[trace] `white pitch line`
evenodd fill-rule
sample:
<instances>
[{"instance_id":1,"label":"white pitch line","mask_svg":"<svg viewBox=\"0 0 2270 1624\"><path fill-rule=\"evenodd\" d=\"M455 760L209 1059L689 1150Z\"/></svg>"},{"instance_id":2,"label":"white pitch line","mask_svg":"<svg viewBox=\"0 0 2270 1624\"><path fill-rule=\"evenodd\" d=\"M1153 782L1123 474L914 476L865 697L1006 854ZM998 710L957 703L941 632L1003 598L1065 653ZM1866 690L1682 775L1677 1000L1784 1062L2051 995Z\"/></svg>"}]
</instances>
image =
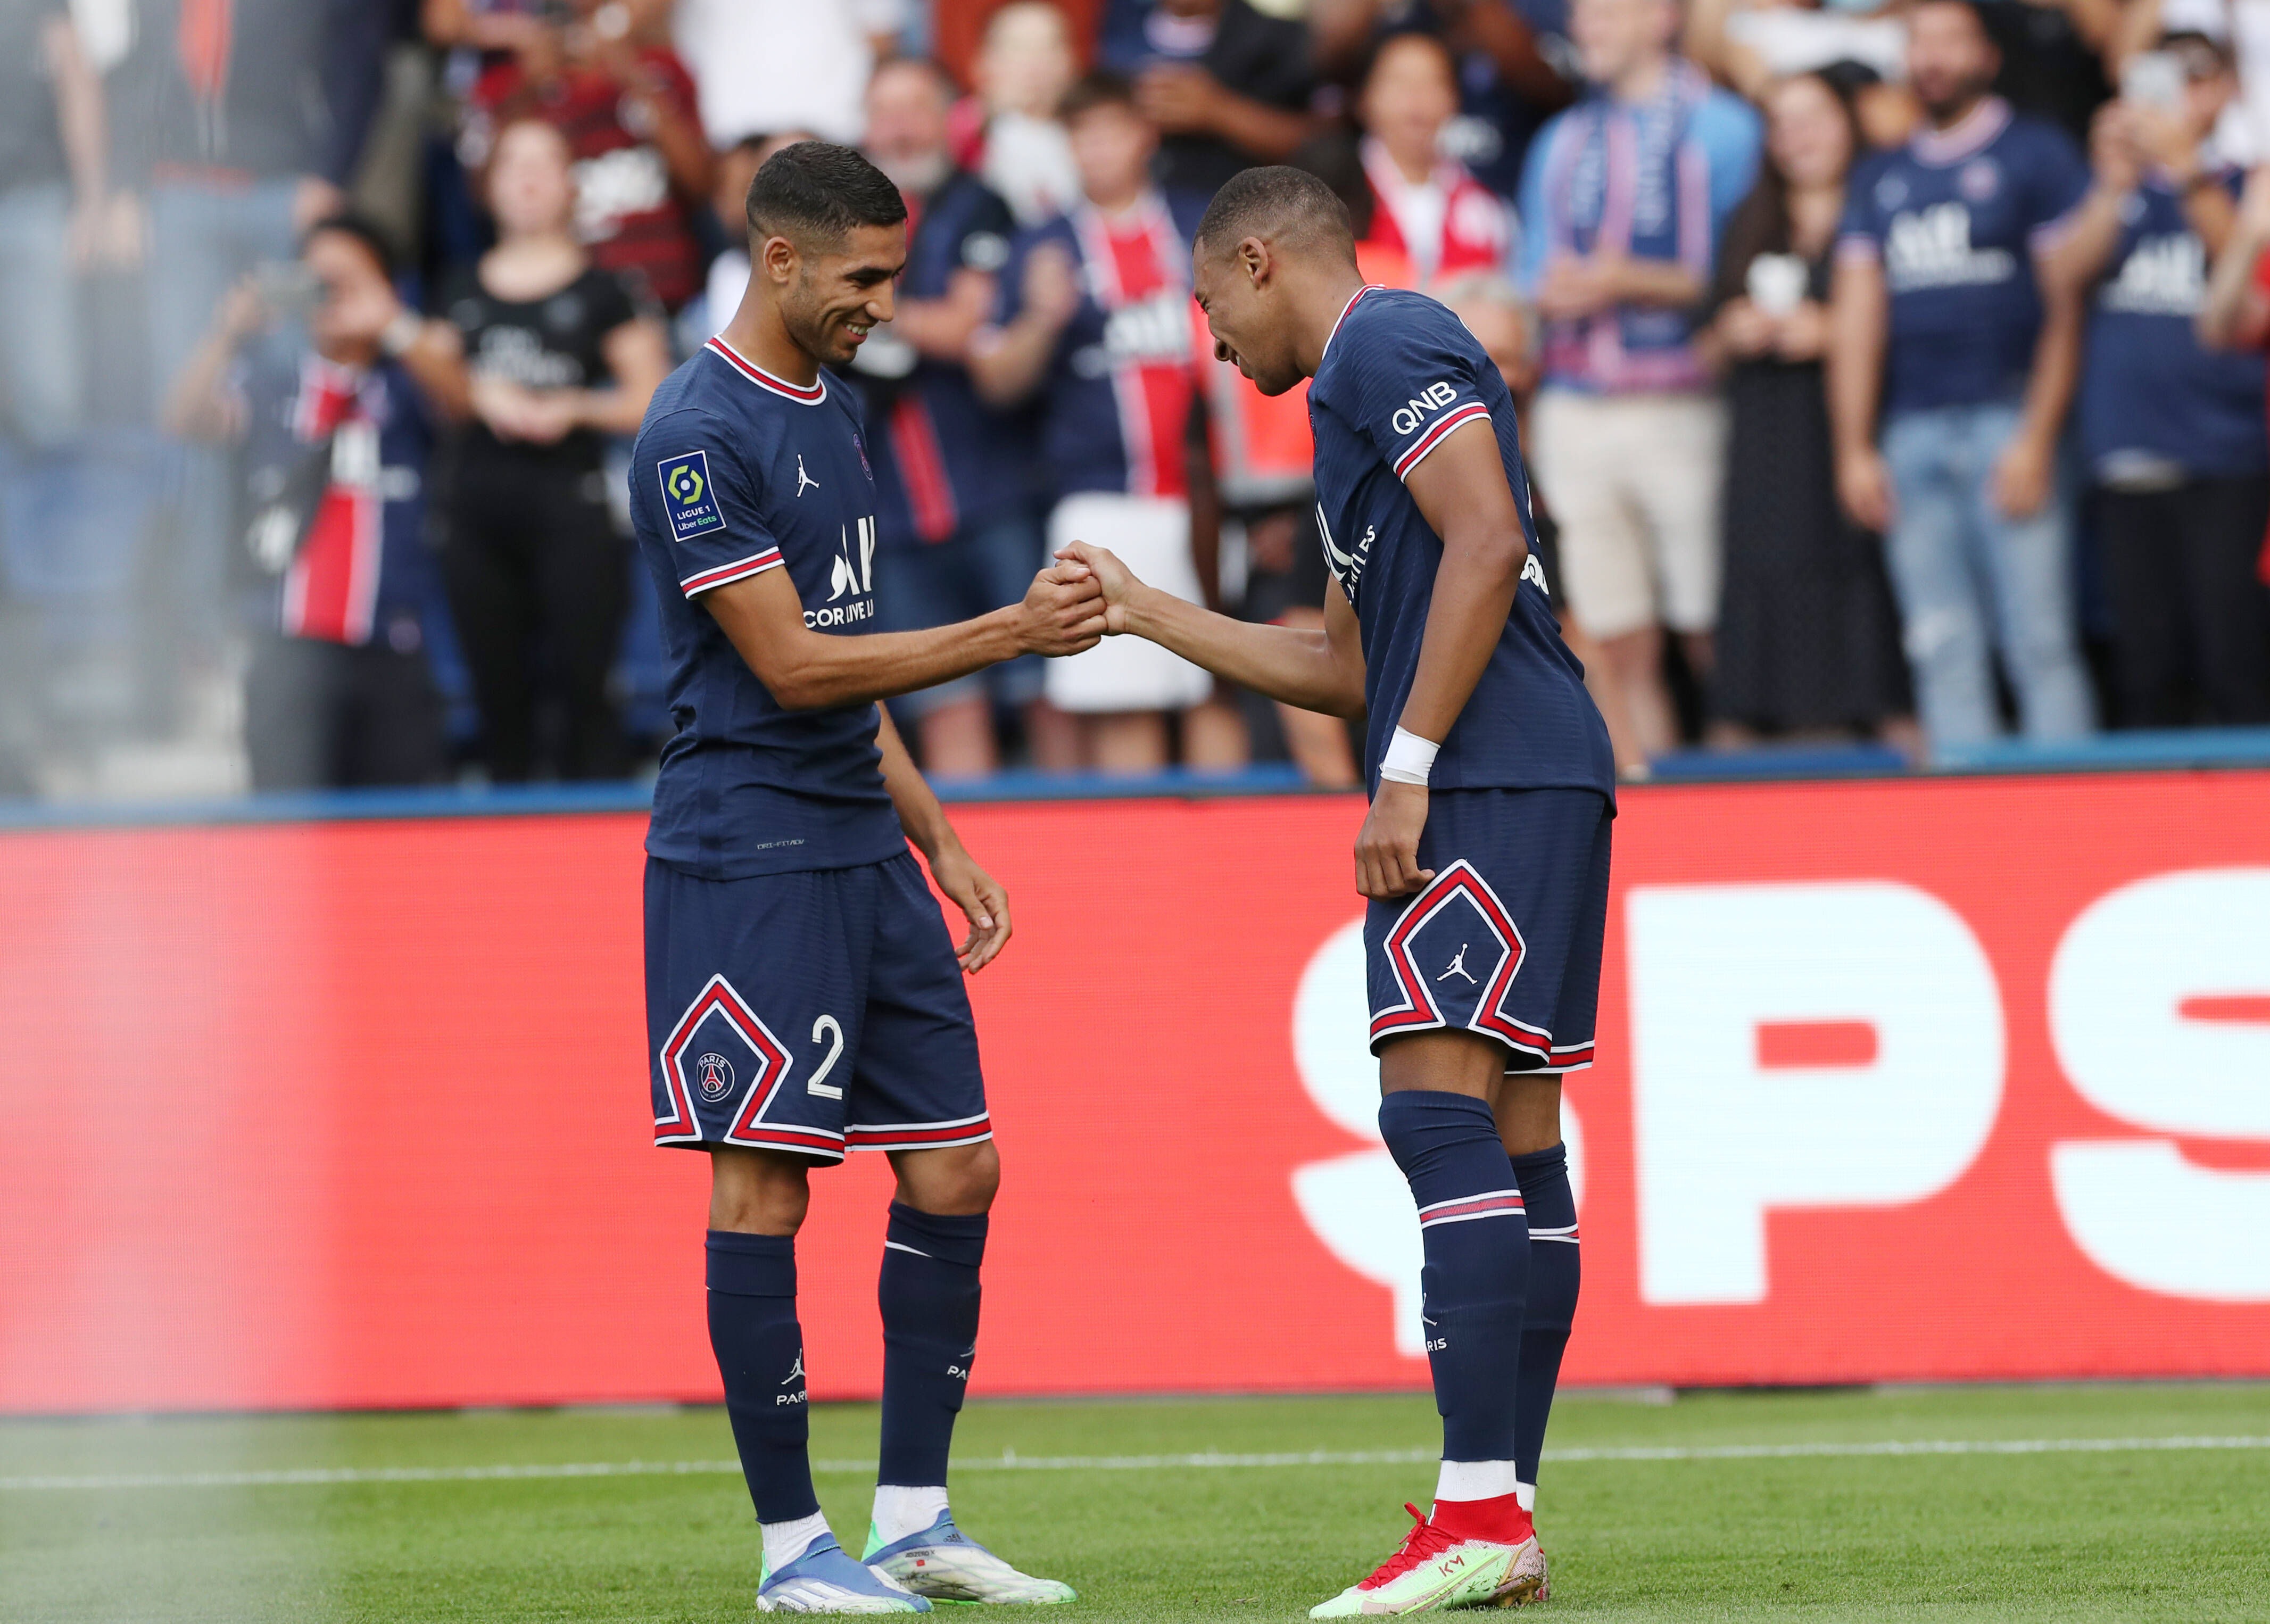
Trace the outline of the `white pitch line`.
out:
<instances>
[{"instance_id":1,"label":"white pitch line","mask_svg":"<svg viewBox=\"0 0 2270 1624\"><path fill-rule=\"evenodd\" d=\"M667 1461L639 1461L445 1467L312 1468L88 1476L19 1476L0 1478L0 1491L278 1487L686 1475L738 1474L736 1460ZM1563 1464L1605 1462L1651 1463L1749 1459L2270 1450L2270 1436L2230 1435L2140 1438L1888 1441L1561 1449L1545 1450L1545 1461ZM1433 1462L1439 1452L1430 1450L1234 1454L1217 1452L1157 1455L960 1457L953 1463L956 1471L1106 1471L1404 1465ZM814 1460L812 1471L824 1474L866 1474L877 1469L875 1460Z\"/></svg>"}]
</instances>

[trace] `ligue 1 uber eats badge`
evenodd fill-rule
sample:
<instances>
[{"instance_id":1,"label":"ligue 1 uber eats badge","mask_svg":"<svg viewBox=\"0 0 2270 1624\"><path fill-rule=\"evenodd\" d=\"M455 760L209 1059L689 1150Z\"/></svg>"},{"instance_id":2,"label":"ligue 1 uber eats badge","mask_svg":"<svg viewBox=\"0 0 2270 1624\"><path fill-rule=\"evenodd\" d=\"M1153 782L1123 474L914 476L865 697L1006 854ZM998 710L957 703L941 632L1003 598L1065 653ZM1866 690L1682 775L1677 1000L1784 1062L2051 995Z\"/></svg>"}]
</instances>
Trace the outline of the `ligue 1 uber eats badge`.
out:
<instances>
[{"instance_id":1,"label":"ligue 1 uber eats badge","mask_svg":"<svg viewBox=\"0 0 2270 1624\"><path fill-rule=\"evenodd\" d=\"M694 450L663 460L657 469L673 539L682 543L726 526L712 494L705 451Z\"/></svg>"}]
</instances>

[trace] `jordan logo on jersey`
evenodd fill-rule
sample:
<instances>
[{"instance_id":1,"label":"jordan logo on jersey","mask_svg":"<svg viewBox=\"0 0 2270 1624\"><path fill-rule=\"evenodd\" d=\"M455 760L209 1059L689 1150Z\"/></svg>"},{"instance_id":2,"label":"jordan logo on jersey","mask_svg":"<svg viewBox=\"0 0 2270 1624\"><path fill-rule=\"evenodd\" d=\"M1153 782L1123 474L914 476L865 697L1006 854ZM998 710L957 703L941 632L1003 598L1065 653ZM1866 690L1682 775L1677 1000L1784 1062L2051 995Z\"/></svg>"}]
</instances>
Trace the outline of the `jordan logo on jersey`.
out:
<instances>
[{"instance_id":1,"label":"jordan logo on jersey","mask_svg":"<svg viewBox=\"0 0 2270 1624\"><path fill-rule=\"evenodd\" d=\"M809 477L805 470L803 457L798 454L797 459L797 485L796 493L799 499L806 488L820 489L820 482Z\"/></svg>"},{"instance_id":2,"label":"jordan logo on jersey","mask_svg":"<svg viewBox=\"0 0 2270 1624\"><path fill-rule=\"evenodd\" d=\"M857 535L839 526L839 550L831 561L830 578L831 591L826 607L804 611L805 624L817 630L853 625L872 617L877 612L873 592L873 561L877 541L877 520L871 515L857 521ZM849 596L853 601L842 602Z\"/></svg>"}]
</instances>

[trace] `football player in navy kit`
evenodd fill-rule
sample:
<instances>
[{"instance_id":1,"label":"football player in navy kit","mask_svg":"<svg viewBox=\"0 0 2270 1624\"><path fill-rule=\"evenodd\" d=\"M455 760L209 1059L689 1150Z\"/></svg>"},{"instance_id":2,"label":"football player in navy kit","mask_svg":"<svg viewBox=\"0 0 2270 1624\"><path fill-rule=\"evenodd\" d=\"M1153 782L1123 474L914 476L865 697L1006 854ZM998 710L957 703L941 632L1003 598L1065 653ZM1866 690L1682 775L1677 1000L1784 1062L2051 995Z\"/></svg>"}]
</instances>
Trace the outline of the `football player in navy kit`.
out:
<instances>
[{"instance_id":1,"label":"football player in navy kit","mask_svg":"<svg viewBox=\"0 0 2270 1624\"><path fill-rule=\"evenodd\" d=\"M1367 769L1373 798L1355 848L1356 887L1366 898L1371 1046L1381 1060L1383 1138L1412 1185L1425 1252L1424 1315L1445 1447L1433 1507L1385 1563L1311 1616L1399 1613L1541 1599L1547 1575L1532 1528L1536 1462L1577 1291L1576 1222L1559 1131L1559 1076L1590 1064L1606 901L1614 769L1606 728L1561 637L1537 560L1511 401L1497 368L1453 314L1425 296L1364 285L1345 207L1320 180L1288 167L1241 173L1215 197L1194 241L1194 286L1221 356L1275 396L1308 376L1321 530L1332 574L1323 631L1235 622L1141 584L1108 551L1073 544L1059 557L1093 568L1108 602L1107 631L1141 635L1281 702L1368 721Z\"/></svg>"},{"instance_id":2,"label":"football player in navy kit","mask_svg":"<svg viewBox=\"0 0 2270 1624\"><path fill-rule=\"evenodd\" d=\"M645 881L648 1002L657 1142L709 1152L708 1326L764 1546L756 1605L768 1613L924 1612L938 1600L1038 1603L1072 1600L1068 1586L1021 1574L958 1531L946 1502L946 1455L976 1345L981 1258L998 1173L963 975L997 955L1011 931L1005 895L965 851L877 701L1030 653L1057 656L1093 646L1103 629L1096 585L1081 568L1044 570L1020 603L954 626L873 634L876 497L854 396L834 373L893 312L894 282L907 256L906 209L893 182L851 149L813 141L785 148L760 168L747 195L753 275L737 315L657 391L634 449L630 476L635 535L659 596L676 735L663 752ZM793 1253L812 1166L838 1162L850 1148L886 1152L897 1175L879 1289L886 1347L879 1487L864 1559L841 1549L818 1509L806 1452L806 1391ZM970 923L957 951L908 842Z\"/></svg>"}]
</instances>

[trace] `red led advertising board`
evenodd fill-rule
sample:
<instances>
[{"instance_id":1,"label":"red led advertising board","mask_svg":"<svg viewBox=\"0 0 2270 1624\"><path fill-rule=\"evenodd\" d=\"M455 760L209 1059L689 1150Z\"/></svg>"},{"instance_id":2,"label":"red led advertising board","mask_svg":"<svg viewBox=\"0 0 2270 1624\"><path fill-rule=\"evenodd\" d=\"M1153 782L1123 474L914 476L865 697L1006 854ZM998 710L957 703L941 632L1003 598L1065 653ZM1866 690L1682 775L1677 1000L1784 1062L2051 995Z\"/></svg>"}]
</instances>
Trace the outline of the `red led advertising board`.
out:
<instances>
[{"instance_id":1,"label":"red led advertising board","mask_svg":"<svg viewBox=\"0 0 2270 1624\"><path fill-rule=\"evenodd\" d=\"M1620 816L1597 1065L1566 1089L1586 1258L1571 1381L1682 1384L2270 1373L2270 773L1638 789ZM639 945L642 817L561 815L0 834L0 1413L415 1405L715 1398L701 1298L706 1175L698 1154L651 1148ZM1416 1220L1375 1132L1350 850L1361 806L1339 797L972 805L954 811L968 845L1011 890L1018 938L972 985L1005 1174L992 1232L976 1390L1008 1393L1372 1389L1419 1386ZM873 1287L889 1179L879 1156L820 1173L799 1257L813 1396L872 1395L880 1366Z\"/></svg>"}]
</instances>

